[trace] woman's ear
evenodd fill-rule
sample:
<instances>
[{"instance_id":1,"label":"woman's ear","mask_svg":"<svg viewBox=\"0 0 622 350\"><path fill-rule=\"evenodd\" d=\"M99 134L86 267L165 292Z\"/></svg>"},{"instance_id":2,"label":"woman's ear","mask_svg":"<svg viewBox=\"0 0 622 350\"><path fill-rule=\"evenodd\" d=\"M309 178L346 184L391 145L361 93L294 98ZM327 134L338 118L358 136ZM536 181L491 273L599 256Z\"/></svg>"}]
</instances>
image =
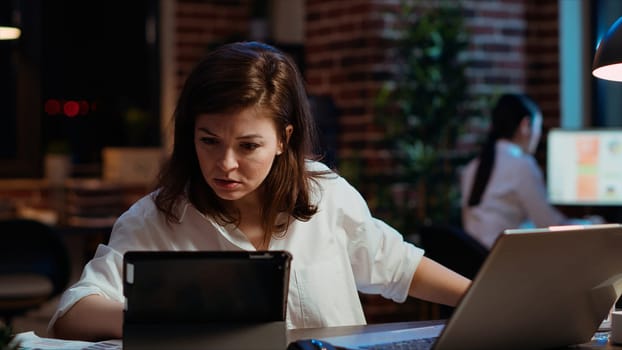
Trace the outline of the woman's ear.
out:
<instances>
[{"instance_id":1,"label":"woman's ear","mask_svg":"<svg viewBox=\"0 0 622 350\"><path fill-rule=\"evenodd\" d=\"M524 152L529 153L533 153L534 143L534 131L533 127L532 122L529 116L525 116L520 122L520 123L513 139L513 141L517 144L522 148Z\"/></svg>"},{"instance_id":2,"label":"woman's ear","mask_svg":"<svg viewBox=\"0 0 622 350\"><path fill-rule=\"evenodd\" d=\"M530 136L532 131L532 127L531 122L529 116L524 116L519 125L519 131L521 136Z\"/></svg>"},{"instance_id":3,"label":"woman's ear","mask_svg":"<svg viewBox=\"0 0 622 350\"><path fill-rule=\"evenodd\" d=\"M289 143L289 140L293 132L293 125L289 124L290 125L287 125L285 130L286 138L286 143Z\"/></svg>"},{"instance_id":4,"label":"woman's ear","mask_svg":"<svg viewBox=\"0 0 622 350\"><path fill-rule=\"evenodd\" d=\"M281 141L279 143L279 148L277 151L277 155L279 155L283 153L284 148L285 144L288 144L291 136L293 132L293 125L290 124L286 126L285 131L285 142Z\"/></svg>"}]
</instances>

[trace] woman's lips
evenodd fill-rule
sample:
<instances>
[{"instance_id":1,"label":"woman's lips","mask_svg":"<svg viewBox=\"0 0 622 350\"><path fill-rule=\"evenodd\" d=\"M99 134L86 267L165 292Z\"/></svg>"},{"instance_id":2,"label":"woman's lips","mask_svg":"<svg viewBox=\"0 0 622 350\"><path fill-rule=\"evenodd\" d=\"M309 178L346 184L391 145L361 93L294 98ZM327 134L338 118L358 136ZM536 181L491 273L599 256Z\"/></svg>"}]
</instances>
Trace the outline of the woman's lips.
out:
<instances>
[{"instance_id":1,"label":"woman's lips","mask_svg":"<svg viewBox=\"0 0 622 350\"><path fill-rule=\"evenodd\" d=\"M228 189L233 189L239 185L241 183L240 182L232 180L224 179L215 179L215 184L221 188Z\"/></svg>"}]
</instances>

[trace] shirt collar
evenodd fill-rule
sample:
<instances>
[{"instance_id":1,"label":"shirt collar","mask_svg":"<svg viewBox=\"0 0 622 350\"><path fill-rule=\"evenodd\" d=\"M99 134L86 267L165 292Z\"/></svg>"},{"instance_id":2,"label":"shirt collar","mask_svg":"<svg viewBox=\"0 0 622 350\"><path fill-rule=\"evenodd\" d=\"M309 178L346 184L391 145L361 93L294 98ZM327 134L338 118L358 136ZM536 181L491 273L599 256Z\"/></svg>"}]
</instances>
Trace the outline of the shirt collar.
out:
<instances>
[{"instance_id":1,"label":"shirt collar","mask_svg":"<svg viewBox=\"0 0 622 350\"><path fill-rule=\"evenodd\" d=\"M178 223L182 223L186 215L187 210L189 205L191 205L185 196L175 208L176 214L175 212L177 219L178 217Z\"/></svg>"},{"instance_id":2,"label":"shirt collar","mask_svg":"<svg viewBox=\"0 0 622 350\"><path fill-rule=\"evenodd\" d=\"M517 144L505 139L501 139L497 141L497 147L499 150L501 152L509 154L515 157L521 157L524 153L521 147Z\"/></svg>"}]
</instances>

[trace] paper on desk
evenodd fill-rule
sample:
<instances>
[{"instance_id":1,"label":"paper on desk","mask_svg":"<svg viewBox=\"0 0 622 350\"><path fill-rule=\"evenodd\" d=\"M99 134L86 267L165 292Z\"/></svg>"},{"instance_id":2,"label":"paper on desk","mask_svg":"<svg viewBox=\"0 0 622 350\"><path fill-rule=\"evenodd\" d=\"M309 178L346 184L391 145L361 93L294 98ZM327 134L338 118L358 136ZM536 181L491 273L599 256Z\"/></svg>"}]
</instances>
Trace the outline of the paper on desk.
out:
<instances>
[{"instance_id":1,"label":"paper on desk","mask_svg":"<svg viewBox=\"0 0 622 350\"><path fill-rule=\"evenodd\" d=\"M122 350L122 340L110 340L98 342L75 341L50 338L44 338L37 336L34 332L30 331L17 334L11 344L18 343L19 345L18 350Z\"/></svg>"}]
</instances>

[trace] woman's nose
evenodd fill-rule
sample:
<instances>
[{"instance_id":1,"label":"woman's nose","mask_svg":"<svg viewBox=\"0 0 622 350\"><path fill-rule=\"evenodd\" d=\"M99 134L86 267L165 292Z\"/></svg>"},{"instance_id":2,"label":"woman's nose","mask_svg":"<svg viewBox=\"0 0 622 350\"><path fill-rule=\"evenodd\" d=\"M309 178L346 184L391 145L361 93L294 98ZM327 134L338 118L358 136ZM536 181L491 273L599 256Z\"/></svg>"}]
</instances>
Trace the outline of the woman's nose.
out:
<instances>
[{"instance_id":1,"label":"woman's nose","mask_svg":"<svg viewBox=\"0 0 622 350\"><path fill-rule=\"evenodd\" d=\"M229 149L225 149L222 153L219 158L218 165L223 171L231 171L237 168L238 164L235 152L233 150Z\"/></svg>"}]
</instances>

